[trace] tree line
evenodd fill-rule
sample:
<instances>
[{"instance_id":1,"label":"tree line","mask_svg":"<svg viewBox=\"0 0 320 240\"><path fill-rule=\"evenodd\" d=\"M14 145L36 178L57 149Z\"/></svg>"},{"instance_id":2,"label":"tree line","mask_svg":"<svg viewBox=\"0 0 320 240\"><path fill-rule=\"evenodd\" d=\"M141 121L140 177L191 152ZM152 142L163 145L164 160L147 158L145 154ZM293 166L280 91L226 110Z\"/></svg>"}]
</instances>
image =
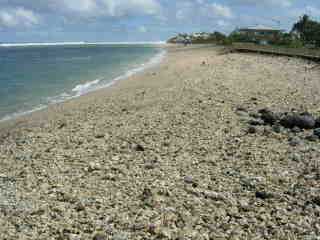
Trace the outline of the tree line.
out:
<instances>
[{"instance_id":1,"label":"tree line","mask_svg":"<svg viewBox=\"0 0 320 240\"><path fill-rule=\"evenodd\" d=\"M284 32L279 34L279 37L268 43L273 45L277 45L297 48L306 46L309 47L320 47L320 22L314 21L311 17L307 15L303 15L297 22L293 24L290 32L286 33ZM230 45L234 42L253 42L255 41L248 36L235 31L228 35L227 35L217 31L210 33L207 38L191 38L191 43L214 43L226 45ZM179 37L175 37L168 40L168 42L174 42ZM178 36L189 36L186 34L181 34Z\"/></svg>"}]
</instances>

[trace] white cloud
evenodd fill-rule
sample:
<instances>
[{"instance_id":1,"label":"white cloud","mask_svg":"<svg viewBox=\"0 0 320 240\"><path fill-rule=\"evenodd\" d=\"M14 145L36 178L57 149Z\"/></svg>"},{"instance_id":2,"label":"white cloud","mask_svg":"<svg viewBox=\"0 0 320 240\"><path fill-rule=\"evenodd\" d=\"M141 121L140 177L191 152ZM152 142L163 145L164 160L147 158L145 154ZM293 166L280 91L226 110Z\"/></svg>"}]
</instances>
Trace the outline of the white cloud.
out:
<instances>
[{"instance_id":1,"label":"white cloud","mask_svg":"<svg viewBox=\"0 0 320 240\"><path fill-rule=\"evenodd\" d=\"M214 16L222 17L227 18L232 18L233 16L233 14L231 10L228 6L219 4L217 3L213 3L209 5L209 13L212 12Z\"/></svg>"},{"instance_id":2,"label":"white cloud","mask_svg":"<svg viewBox=\"0 0 320 240\"><path fill-rule=\"evenodd\" d=\"M103 0L104 9L107 10L105 13L110 16L117 16L115 17L130 15L158 15L161 11L161 7L159 3L155 0Z\"/></svg>"},{"instance_id":3,"label":"white cloud","mask_svg":"<svg viewBox=\"0 0 320 240\"><path fill-rule=\"evenodd\" d=\"M0 10L0 26L5 27L28 27L39 24L40 23L40 19L39 18L33 11L25 9L20 7L21 8L7 9Z\"/></svg>"},{"instance_id":4,"label":"white cloud","mask_svg":"<svg viewBox=\"0 0 320 240\"><path fill-rule=\"evenodd\" d=\"M60 0L61 4L68 10L78 12L84 12L82 13L88 12L92 12L97 10L97 5L95 1L96 0L71 0L63 1Z\"/></svg>"},{"instance_id":5,"label":"white cloud","mask_svg":"<svg viewBox=\"0 0 320 240\"><path fill-rule=\"evenodd\" d=\"M63 12L68 15L73 15L75 14L82 17L102 16L117 17L133 15L158 15L161 11L161 7L157 0L48 0L48 5L50 10L57 10Z\"/></svg>"},{"instance_id":6,"label":"white cloud","mask_svg":"<svg viewBox=\"0 0 320 240\"><path fill-rule=\"evenodd\" d=\"M235 2L241 5L247 5L264 6L274 6L287 8L292 6L292 0L233 0L233 2Z\"/></svg>"}]
</instances>

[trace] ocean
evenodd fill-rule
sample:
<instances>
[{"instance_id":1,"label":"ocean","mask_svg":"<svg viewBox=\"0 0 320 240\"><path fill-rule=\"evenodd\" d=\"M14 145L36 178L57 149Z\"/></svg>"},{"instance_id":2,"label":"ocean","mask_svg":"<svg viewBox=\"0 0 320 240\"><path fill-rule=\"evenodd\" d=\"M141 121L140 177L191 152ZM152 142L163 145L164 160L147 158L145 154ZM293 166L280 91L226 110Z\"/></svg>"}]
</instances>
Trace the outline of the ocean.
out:
<instances>
[{"instance_id":1,"label":"ocean","mask_svg":"<svg viewBox=\"0 0 320 240\"><path fill-rule=\"evenodd\" d=\"M69 44L34 44L16 45L4 44L0 45L0 121L6 120L44 108L51 104L62 102L101 88L108 87L116 81L127 77L157 63L161 60L165 53L164 49L157 45L147 44L89 44L79 43Z\"/></svg>"}]
</instances>

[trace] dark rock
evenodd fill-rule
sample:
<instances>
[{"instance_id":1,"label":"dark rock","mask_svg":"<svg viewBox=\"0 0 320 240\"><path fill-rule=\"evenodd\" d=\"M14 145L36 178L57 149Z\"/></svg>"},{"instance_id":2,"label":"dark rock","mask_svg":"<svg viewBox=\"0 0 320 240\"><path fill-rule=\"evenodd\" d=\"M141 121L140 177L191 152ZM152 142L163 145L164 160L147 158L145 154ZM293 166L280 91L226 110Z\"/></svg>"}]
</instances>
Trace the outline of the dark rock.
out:
<instances>
[{"instance_id":1,"label":"dark rock","mask_svg":"<svg viewBox=\"0 0 320 240\"><path fill-rule=\"evenodd\" d=\"M246 108L240 106L236 108L236 111L248 112Z\"/></svg>"},{"instance_id":2,"label":"dark rock","mask_svg":"<svg viewBox=\"0 0 320 240\"><path fill-rule=\"evenodd\" d=\"M287 128L291 128L298 127L302 129L311 129L315 127L315 120L311 115L307 114L300 115L298 114L291 114L284 117L280 120L280 124L285 127Z\"/></svg>"},{"instance_id":3,"label":"dark rock","mask_svg":"<svg viewBox=\"0 0 320 240\"><path fill-rule=\"evenodd\" d=\"M99 138L98 139L106 137L105 136L105 134L103 133L97 133L95 136L95 138Z\"/></svg>"},{"instance_id":4,"label":"dark rock","mask_svg":"<svg viewBox=\"0 0 320 240\"><path fill-rule=\"evenodd\" d=\"M257 133L257 131L256 127L252 126L250 126L247 131L249 134L253 134Z\"/></svg>"},{"instance_id":5,"label":"dark rock","mask_svg":"<svg viewBox=\"0 0 320 240\"><path fill-rule=\"evenodd\" d=\"M266 191L256 191L255 195L256 197L257 198L262 199L264 200L269 199L273 197L273 194L265 192Z\"/></svg>"},{"instance_id":6,"label":"dark rock","mask_svg":"<svg viewBox=\"0 0 320 240\"><path fill-rule=\"evenodd\" d=\"M261 109L262 110L259 110L260 115L261 113L261 119L267 124L273 125L274 124L279 120L279 116L271 111L272 110L266 109Z\"/></svg>"},{"instance_id":7,"label":"dark rock","mask_svg":"<svg viewBox=\"0 0 320 240\"><path fill-rule=\"evenodd\" d=\"M272 126L265 126L263 130L263 135L266 136L270 136L268 135L272 134L273 130L271 127Z\"/></svg>"},{"instance_id":8,"label":"dark rock","mask_svg":"<svg viewBox=\"0 0 320 240\"><path fill-rule=\"evenodd\" d=\"M67 124L65 122L61 122L59 123L58 124L58 129L60 129L64 128Z\"/></svg>"},{"instance_id":9,"label":"dark rock","mask_svg":"<svg viewBox=\"0 0 320 240\"><path fill-rule=\"evenodd\" d=\"M85 210L85 206L80 202L76 204L75 209L76 211L81 212L79 211L84 211Z\"/></svg>"},{"instance_id":10,"label":"dark rock","mask_svg":"<svg viewBox=\"0 0 320 240\"><path fill-rule=\"evenodd\" d=\"M302 144L302 142L300 138L296 137L292 138L290 138L289 141L289 145L294 147Z\"/></svg>"},{"instance_id":11,"label":"dark rock","mask_svg":"<svg viewBox=\"0 0 320 240\"><path fill-rule=\"evenodd\" d=\"M149 188L145 187L147 188L144 188L143 193L141 195L141 200L144 201L145 201L151 198L152 196L152 192Z\"/></svg>"},{"instance_id":12,"label":"dark rock","mask_svg":"<svg viewBox=\"0 0 320 240\"><path fill-rule=\"evenodd\" d=\"M320 117L318 117L315 121L315 126L316 128L320 128Z\"/></svg>"},{"instance_id":13,"label":"dark rock","mask_svg":"<svg viewBox=\"0 0 320 240\"><path fill-rule=\"evenodd\" d=\"M308 136L307 135L306 140L313 142L315 142L319 140L319 137L313 134Z\"/></svg>"},{"instance_id":14,"label":"dark rock","mask_svg":"<svg viewBox=\"0 0 320 240\"><path fill-rule=\"evenodd\" d=\"M302 132L302 129L296 126L294 127L290 130L294 133L298 133Z\"/></svg>"},{"instance_id":15,"label":"dark rock","mask_svg":"<svg viewBox=\"0 0 320 240\"><path fill-rule=\"evenodd\" d=\"M320 139L320 128L316 128L315 130L314 128L313 134L319 137Z\"/></svg>"},{"instance_id":16,"label":"dark rock","mask_svg":"<svg viewBox=\"0 0 320 240\"><path fill-rule=\"evenodd\" d=\"M138 144L134 144L133 147L134 150L140 152L145 151L145 149L142 145Z\"/></svg>"},{"instance_id":17,"label":"dark rock","mask_svg":"<svg viewBox=\"0 0 320 240\"><path fill-rule=\"evenodd\" d=\"M251 119L249 122L250 125L256 126L260 126L265 124L265 122L261 119Z\"/></svg>"},{"instance_id":18,"label":"dark rock","mask_svg":"<svg viewBox=\"0 0 320 240\"><path fill-rule=\"evenodd\" d=\"M278 124L275 124L272 128L273 131L277 133L281 133L283 130L282 126Z\"/></svg>"},{"instance_id":19,"label":"dark rock","mask_svg":"<svg viewBox=\"0 0 320 240\"><path fill-rule=\"evenodd\" d=\"M320 196L316 196L318 197L314 197L312 200L312 203L316 205L320 206Z\"/></svg>"}]
</instances>

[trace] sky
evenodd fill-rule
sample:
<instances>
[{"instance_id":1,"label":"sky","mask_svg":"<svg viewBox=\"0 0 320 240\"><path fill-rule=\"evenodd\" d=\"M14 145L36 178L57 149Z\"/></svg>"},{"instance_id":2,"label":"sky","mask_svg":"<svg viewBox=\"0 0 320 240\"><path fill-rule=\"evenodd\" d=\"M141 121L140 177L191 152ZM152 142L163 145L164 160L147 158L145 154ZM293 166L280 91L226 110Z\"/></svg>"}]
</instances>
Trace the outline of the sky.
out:
<instances>
[{"instance_id":1,"label":"sky","mask_svg":"<svg viewBox=\"0 0 320 240\"><path fill-rule=\"evenodd\" d=\"M238 27L261 25L289 30L294 22L305 13L320 21L320 0L175 0L52 0L0 0L0 42L14 43L33 42L76 42L80 41L95 42L107 42L164 41L180 32L187 33L204 31L208 32L219 31L228 33Z\"/></svg>"}]
</instances>

